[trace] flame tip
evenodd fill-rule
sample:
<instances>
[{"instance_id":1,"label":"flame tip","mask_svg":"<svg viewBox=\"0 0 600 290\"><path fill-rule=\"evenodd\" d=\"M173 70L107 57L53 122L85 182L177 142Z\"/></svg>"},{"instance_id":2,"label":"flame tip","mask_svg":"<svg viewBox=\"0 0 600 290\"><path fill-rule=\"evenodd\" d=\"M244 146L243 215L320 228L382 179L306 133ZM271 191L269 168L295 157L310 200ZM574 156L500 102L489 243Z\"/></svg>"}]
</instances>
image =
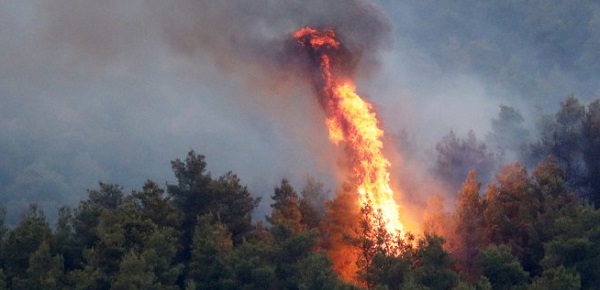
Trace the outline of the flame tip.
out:
<instances>
[{"instance_id":1,"label":"flame tip","mask_svg":"<svg viewBox=\"0 0 600 290\"><path fill-rule=\"evenodd\" d=\"M322 104L327 113L326 124L329 130L329 139L333 144L345 143L352 165L352 175L357 181L357 190L360 205L371 203L374 210L381 212L387 230L394 238L401 237L405 226L400 222L399 207L394 198L394 193L390 186L388 167L392 164L382 154L384 130L380 128L378 119L372 105L364 100L355 92L356 86L353 80L338 75L332 68L338 65L339 60L334 57L341 45L333 29L329 28L318 30L306 25L294 33L293 36L301 46L310 48L320 63L320 79L314 81L319 90L319 94L324 100Z\"/></svg>"}]
</instances>

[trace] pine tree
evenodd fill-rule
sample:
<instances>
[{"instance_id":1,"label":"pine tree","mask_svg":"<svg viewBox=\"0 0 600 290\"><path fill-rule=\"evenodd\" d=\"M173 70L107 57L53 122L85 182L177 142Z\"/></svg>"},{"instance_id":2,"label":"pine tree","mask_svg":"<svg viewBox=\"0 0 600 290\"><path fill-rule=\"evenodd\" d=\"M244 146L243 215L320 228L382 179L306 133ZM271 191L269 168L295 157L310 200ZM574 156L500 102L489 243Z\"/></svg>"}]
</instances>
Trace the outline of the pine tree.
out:
<instances>
[{"instance_id":1,"label":"pine tree","mask_svg":"<svg viewBox=\"0 0 600 290\"><path fill-rule=\"evenodd\" d=\"M276 289L277 279L275 272L275 265L272 258L276 255L276 249L272 243L269 231L265 231L257 237L252 238L236 247L230 257L229 264L233 272L237 289L253 290L272 289Z\"/></svg>"},{"instance_id":2,"label":"pine tree","mask_svg":"<svg viewBox=\"0 0 600 290\"><path fill-rule=\"evenodd\" d=\"M535 189L534 180L528 176L526 168L518 163L505 166L497 176L497 183L488 187L487 193L487 206L485 210L486 224L486 234L490 242L494 244L505 244L509 246L515 256L519 259L525 270L535 275L540 271L539 261L540 257L539 252L543 246L541 238L535 223L540 214L542 203Z\"/></svg>"},{"instance_id":3,"label":"pine tree","mask_svg":"<svg viewBox=\"0 0 600 290\"><path fill-rule=\"evenodd\" d=\"M99 182L99 190L88 190L89 202L102 208L110 210L114 210L122 203L124 194L123 193L123 187L116 184L111 184Z\"/></svg>"},{"instance_id":4,"label":"pine tree","mask_svg":"<svg viewBox=\"0 0 600 290\"><path fill-rule=\"evenodd\" d=\"M328 193L323 190L324 184L319 182L313 177L308 175L305 185L302 189L299 207L302 215L302 223L310 229L318 228L326 210L326 202Z\"/></svg>"},{"instance_id":5,"label":"pine tree","mask_svg":"<svg viewBox=\"0 0 600 290\"><path fill-rule=\"evenodd\" d=\"M359 256L359 251L351 242L354 231L359 222L359 206L357 203L357 194L353 192L350 188L346 188L346 190L340 193L332 200L327 203L327 210L320 227L321 233L321 238L319 242L319 247L327 252L329 257L333 263L333 270L345 281L357 281L356 273L358 269L356 262Z\"/></svg>"},{"instance_id":6,"label":"pine tree","mask_svg":"<svg viewBox=\"0 0 600 290\"><path fill-rule=\"evenodd\" d=\"M297 194L293 188L287 180L283 179L280 186L274 189L274 195L271 197L274 202L271 206L273 210L271 216L266 219L272 224L284 224L289 227L295 232L299 232L305 229L305 225L302 222L302 216L299 205L299 199Z\"/></svg>"},{"instance_id":7,"label":"pine tree","mask_svg":"<svg viewBox=\"0 0 600 290\"><path fill-rule=\"evenodd\" d=\"M385 221L380 211L374 212L369 201L361 207L361 214L358 227L355 232L351 241L360 254L356 262L358 269L357 273L360 280L367 289L378 289L381 287L387 287L390 289L398 289L405 283L412 264L411 260L416 253L412 245L414 241L414 236L409 233L398 233L397 237L387 230Z\"/></svg>"},{"instance_id":8,"label":"pine tree","mask_svg":"<svg viewBox=\"0 0 600 290\"><path fill-rule=\"evenodd\" d=\"M512 255L509 247L505 245L496 246L495 244L484 249L479 253L482 273L489 281L491 283L494 290L512 289L512 287L524 286L527 281L529 275L521 266L518 260Z\"/></svg>"},{"instance_id":9,"label":"pine tree","mask_svg":"<svg viewBox=\"0 0 600 290\"><path fill-rule=\"evenodd\" d=\"M528 290L576 290L581 289L581 283L579 274L573 271L568 270L562 265L556 268L551 268L544 271L541 276L537 277L532 284L527 287Z\"/></svg>"},{"instance_id":10,"label":"pine tree","mask_svg":"<svg viewBox=\"0 0 600 290\"><path fill-rule=\"evenodd\" d=\"M179 226L181 217L181 213L176 211L169 196L165 196L165 191L161 188L153 181L147 180L144 185L142 191L133 191L130 197L141 215L141 218L145 220L149 220L156 225L160 227L170 227L174 228Z\"/></svg>"},{"instance_id":11,"label":"pine tree","mask_svg":"<svg viewBox=\"0 0 600 290\"><path fill-rule=\"evenodd\" d=\"M12 285L19 280L22 281L27 279L27 272L29 265L31 255L38 250L42 242L52 240L52 233L50 227L46 220L44 213L35 205L31 205L27 211L22 217L18 226L9 233L3 247L3 259L5 272L9 288L14 288L18 285Z\"/></svg>"},{"instance_id":12,"label":"pine tree","mask_svg":"<svg viewBox=\"0 0 600 290\"><path fill-rule=\"evenodd\" d=\"M13 282L13 289L26 289L35 290L58 289L62 289L64 286L64 259L59 255L52 255L49 243L45 240L31 256L29 260L29 267L27 270L27 274L25 279L19 280Z\"/></svg>"},{"instance_id":13,"label":"pine tree","mask_svg":"<svg viewBox=\"0 0 600 290\"><path fill-rule=\"evenodd\" d=\"M363 281L367 289L373 289L377 282L376 276L374 270L373 259L381 250L379 242L383 242L385 237L378 237L378 226L375 219L379 218L381 222L381 216L374 213L370 202L368 202L361 207L359 224L353 235L357 238L353 238L351 242L358 250L359 256L356 262L358 269L357 273L361 281Z\"/></svg>"},{"instance_id":14,"label":"pine tree","mask_svg":"<svg viewBox=\"0 0 600 290\"><path fill-rule=\"evenodd\" d=\"M183 265L175 262L176 254L177 254L178 240L177 232L175 229L168 227L157 227L144 242L144 247L139 255L139 258L144 260L156 278L156 285L161 289L178 289L177 285L177 281L183 270Z\"/></svg>"},{"instance_id":15,"label":"pine tree","mask_svg":"<svg viewBox=\"0 0 600 290\"><path fill-rule=\"evenodd\" d=\"M199 217L194 236L192 250L192 257L190 261L187 279L193 281L198 289L224 289L232 287L231 272L226 262L233 248L233 244L231 239L231 235L224 225L214 221L214 217L209 214Z\"/></svg>"},{"instance_id":16,"label":"pine tree","mask_svg":"<svg viewBox=\"0 0 600 290\"><path fill-rule=\"evenodd\" d=\"M119 271L115 276L114 281L111 286L111 289L118 290L157 290L164 289L157 284L157 279L147 261L142 257L133 252L126 253L119 264Z\"/></svg>"},{"instance_id":17,"label":"pine tree","mask_svg":"<svg viewBox=\"0 0 600 290\"><path fill-rule=\"evenodd\" d=\"M177 185L168 184L167 190L172 199L174 205L183 215L180 227L182 248L180 254L179 260L184 261L189 260L191 256L191 246L193 243L193 237L194 229L197 223L197 216L210 212L209 206L214 202L215 198L210 191L209 187L212 180L210 172L207 171L206 166L205 155L197 155L195 151L191 150L186 157L185 162L178 159L171 162L172 168L177 180Z\"/></svg>"},{"instance_id":18,"label":"pine tree","mask_svg":"<svg viewBox=\"0 0 600 290\"><path fill-rule=\"evenodd\" d=\"M457 285L458 285L459 279L458 274L452 270L452 266L453 262L450 255L443 247L444 239L438 236L426 235L424 240L421 241L416 253L414 274L415 282L431 289L451 289Z\"/></svg>"},{"instance_id":19,"label":"pine tree","mask_svg":"<svg viewBox=\"0 0 600 290\"><path fill-rule=\"evenodd\" d=\"M541 263L546 271L563 266L569 270L573 270L579 275L582 289L592 289L600 284L600 267L598 267L598 261L600 261L600 224L600 211L588 205L578 207L574 213L564 215L557 220L556 225L556 232L554 238L544 245L545 255Z\"/></svg>"},{"instance_id":20,"label":"pine tree","mask_svg":"<svg viewBox=\"0 0 600 290\"><path fill-rule=\"evenodd\" d=\"M254 198L236 175L230 172L217 179L213 179L206 168L207 164L203 155L198 155L192 149L184 162L178 159L171 162L173 170L178 181L178 185L168 185L167 190L176 209L183 214L180 230L182 234L181 242L183 248L180 254L180 261L189 260L191 256L191 246L193 242L193 235L198 215L213 214L221 223L225 224L232 234L232 238L235 243L241 243L245 237L249 235L252 229L251 220L252 212L259 202L261 198Z\"/></svg>"},{"instance_id":21,"label":"pine tree","mask_svg":"<svg viewBox=\"0 0 600 290\"><path fill-rule=\"evenodd\" d=\"M224 224L232 235L232 239L235 244L239 244L246 236L247 238L253 229L252 222L252 212L258 205L261 199L260 197L254 198L246 186L242 186L241 181L238 176L230 172L213 181L211 185L211 190L216 197L216 201L211 212L217 216L220 222Z\"/></svg>"},{"instance_id":22,"label":"pine tree","mask_svg":"<svg viewBox=\"0 0 600 290\"><path fill-rule=\"evenodd\" d=\"M470 171L461 191L459 192L457 202L454 218L456 226L454 234L449 234L451 252L456 259L457 268L462 272L469 281L472 281L478 277L478 268L476 263L479 250L484 247L485 239L485 220L484 218L485 204L479 194L481 183L477 181L475 171Z\"/></svg>"},{"instance_id":23,"label":"pine tree","mask_svg":"<svg viewBox=\"0 0 600 290\"><path fill-rule=\"evenodd\" d=\"M307 290L318 289L329 290L340 289L342 286L342 282L337 278L337 274L331 269L332 263L324 252L319 252L311 254L300 262L298 266L299 277L298 290Z\"/></svg>"},{"instance_id":24,"label":"pine tree","mask_svg":"<svg viewBox=\"0 0 600 290\"><path fill-rule=\"evenodd\" d=\"M448 236L452 233L455 226L452 219L450 215L444 208L444 197L438 194L435 194L427 199L427 204L424 215L423 220L423 225L424 233L432 235Z\"/></svg>"},{"instance_id":25,"label":"pine tree","mask_svg":"<svg viewBox=\"0 0 600 290\"><path fill-rule=\"evenodd\" d=\"M77 269L69 273L70 278L78 289L108 289L119 272L120 262L127 250L126 246L127 240L119 215L115 212L107 211L103 211L100 220L96 230L99 241L94 246L84 250L85 266L81 269Z\"/></svg>"}]
</instances>

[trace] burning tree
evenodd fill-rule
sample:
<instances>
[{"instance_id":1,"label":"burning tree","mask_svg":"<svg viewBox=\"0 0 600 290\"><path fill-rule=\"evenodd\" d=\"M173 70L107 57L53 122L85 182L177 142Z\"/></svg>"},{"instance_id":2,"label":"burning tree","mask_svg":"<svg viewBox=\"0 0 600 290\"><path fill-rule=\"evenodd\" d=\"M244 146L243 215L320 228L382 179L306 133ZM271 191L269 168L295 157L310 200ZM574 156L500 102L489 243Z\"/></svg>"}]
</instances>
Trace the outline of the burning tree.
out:
<instances>
[{"instance_id":1,"label":"burning tree","mask_svg":"<svg viewBox=\"0 0 600 290\"><path fill-rule=\"evenodd\" d=\"M330 29L318 30L308 27L304 27L292 35L310 58L308 70L311 83L320 103L327 115L326 124L329 130L329 140L335 144L344 143L351 175L352 183L356 185L360 207L374 210L378 215L369 214L367 224L381 224L383 229L391 235L392 239L399 237L404 228L399 218L399 207L394 198L394 193L390 186L389 169L390 163L383 155L382 150L383 145L382 138L384 132L380 127L379 122L371 104L362 99L355 91L355 86L352 77L354 63L351 55L337 39L334 30Z\"/></svg>"}]
</instances>

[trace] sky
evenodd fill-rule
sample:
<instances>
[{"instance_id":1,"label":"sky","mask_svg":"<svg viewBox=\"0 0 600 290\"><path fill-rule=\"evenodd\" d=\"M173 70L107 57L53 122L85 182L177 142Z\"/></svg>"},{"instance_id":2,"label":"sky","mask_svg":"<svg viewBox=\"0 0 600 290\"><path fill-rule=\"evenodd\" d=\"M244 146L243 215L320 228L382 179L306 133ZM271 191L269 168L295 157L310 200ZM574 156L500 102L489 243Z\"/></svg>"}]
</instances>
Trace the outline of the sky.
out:
<instances>
[{"instance_id":1,"label":"sky","mask_svg":"<svg viewBox=\"0 0 600 290\"><path fill-rule=\"evenodd\" d=\"M542 45L547 42L532 40L501 21L489 20L489 14L502 9L467 5L470 10L460 17L464 7L416 1L308 0L208 1L179 0L163 1L24 0L20 1L0 0L0 203L7 207L12 222L29 203L39 203L51 219L61 204L74 205L101 181L120 184L126 192L140 188L148 178L163 184L175 182L169 161L184 157L191 148L205 157L213 177L233 170L256 196L264 197L258 213L268 212L268 196L283 177L299 188L310 173L333 191L338 187L340 150L328 142L323 114L290 49L290 34L302 26L334 27L357 59L357 92L373 103L387 135L386 144L393 152L395 135L404 129L414 137L425 154L433 152L436 142L451 130L464 137L470 129L483 138L501 104L508 104L531 116L555 110L567 94L574 93L587 101L600 95L596 77L580 77L579 71L543 55L554 51ZM399 158L398 171L426 171L427 164L411 164ZM587 32L600 22L597 4L587 17ZM591 52L600 36L589 33L581 37ZM521 84L520 74L536 76L528 85ZM585 13L574 11L553 11L561 17L569 13ZM525 118L533 128L535 117Z\"/></svg>"}]
</instances>

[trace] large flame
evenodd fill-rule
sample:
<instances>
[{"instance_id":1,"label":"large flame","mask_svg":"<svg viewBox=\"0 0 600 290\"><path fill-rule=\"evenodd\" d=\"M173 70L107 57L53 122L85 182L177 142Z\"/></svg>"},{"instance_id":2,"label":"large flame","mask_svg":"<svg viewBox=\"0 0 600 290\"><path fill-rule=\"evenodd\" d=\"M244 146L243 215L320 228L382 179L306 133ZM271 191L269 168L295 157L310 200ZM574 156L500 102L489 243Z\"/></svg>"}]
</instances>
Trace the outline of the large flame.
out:
<instances>
[{"instance_id":1,"label":"large flame","mask_svg":"<svg viewBox=\"0 0 600 290\"><path fill-rule=\"evenodd\" d=\"M311 57L318 62L319 70L314 82L322 103L328 115L326 122L329 132L329 138L334 144L345 143L349 154L353 179L356 180L360 202L363 206L369 203L375 211L381 213L387 231L394 237L404 230L399 218L399 207L394 198L394 194L390 186L389 174L388 170L390 163L382 154L382 139L384 132L380 127L377 117L371 105L360 97L355 91L355 86L353 82L345 77L337 76L336 65L342 65L335 62L341 50L341 44L336 40L334 31L330 29L319 31L306 26L292 35L298 43L309 50ZM377 224L374 220L372 224Z\"/></svg>"}]
</instances>

